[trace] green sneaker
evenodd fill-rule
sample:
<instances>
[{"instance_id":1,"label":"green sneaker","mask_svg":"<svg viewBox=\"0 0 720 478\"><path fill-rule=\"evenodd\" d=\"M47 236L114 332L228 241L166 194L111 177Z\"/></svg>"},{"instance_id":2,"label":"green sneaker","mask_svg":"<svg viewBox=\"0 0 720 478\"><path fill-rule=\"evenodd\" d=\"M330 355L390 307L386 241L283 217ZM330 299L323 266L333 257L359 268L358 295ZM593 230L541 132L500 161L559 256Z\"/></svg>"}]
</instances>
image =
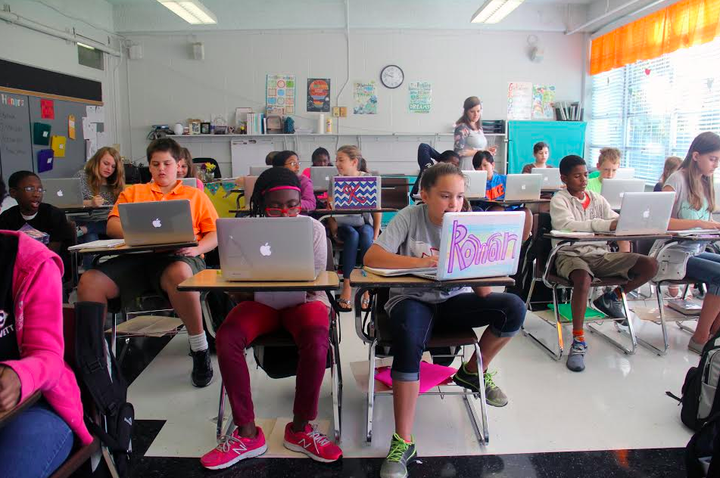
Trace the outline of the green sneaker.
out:
<instances>
[{"instance_id":1,"label":"green sneaker","mask_svg":"<svg viewBox=\"0 0 720 478\"><path fill-rule=\"evenodd\" d=\"M484 376L485 386L486 403L491 406L498 407L503 407L507 405L508 401L507 397L501 389L494 383L493 378L497 372L485 372ZM464 363L453 377L453 381L460 386L470 390L475 393L479 393L480 389L479 374L468 372Z\"/></svg>"},{"instance_id":2,"label":"green sneaker","mask_svg":"<svg viewBox=\"0 0 720 478\"><path fill-rule=\"evenodd\" d=\"M407 463L416 456L416 449L414 441L409 443L405 441L396 434L394 434L390 445L390 449L387 456L382 465L380 472L380 478L405 478L408 476L407 467Z\"/></svg>"}]
</instances>

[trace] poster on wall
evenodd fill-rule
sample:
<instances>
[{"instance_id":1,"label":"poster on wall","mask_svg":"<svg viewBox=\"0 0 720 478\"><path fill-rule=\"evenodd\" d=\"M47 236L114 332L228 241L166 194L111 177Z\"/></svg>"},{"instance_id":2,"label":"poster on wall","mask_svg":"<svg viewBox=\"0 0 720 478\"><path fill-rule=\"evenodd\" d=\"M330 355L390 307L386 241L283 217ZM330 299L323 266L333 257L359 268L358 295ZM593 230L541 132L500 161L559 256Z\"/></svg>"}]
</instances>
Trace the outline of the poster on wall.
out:
<instances>
[{"instance_id":1,"label":"poster on wall","mask_svg":"<svg viewBox=\"0 0 720 478\"><path fill-rule=\"evenodd\" d=\"M377 114L377 104L376 85L375 81L371 81L367 82L355 82L353 89L353 101L354 99L353 114L357 115L364 114Z\"/></svg>"},{"instance_id":2,"label":"poster on wall","mask_svg":"<svg viewBox=\"0 0 720 478\"><path fill-rule=\"evenodd\" d=\"M552 120L554 117L554 107L553 103L555 98L555 86L533 85L532 117L533 119L546 120Z\"/></svg>"},{"instance_id":3,"label":"poster on wall","mask_svg":"<svg viewBox=\"0 0 720 478\"><path fill-rule=\"evenodd\" d=\"M275 114L283 116L287 115L291 115L295 113L295 100L296 84L294 75L266 75L266 112L268 115Z\"/></svg>"},{"instance_id":4,"label":"poster on wall","mask_svg":"<svg viewBox=\"0 0 720 478\"><path fill-rule=\"evenodd\" d=\"M508 87L507 100L507 120L530 120L532 115L532 108L533 92L532 83L528 82L510 82Z\"/></svg>"},{"instance_id":5,"label":"poster on wall","mask_svg":"<svg viewBox=\"0 0 720 478\"><path fill-rule=\"evenodd\" d=\"M322 78L307 78L307 112L330 112L330 88L331 80Z\"/></svg>"},{"instance_id":6,"label":"poster on wall","mask_svg":"<svg viewBox=\"0 0 720 478\"><path fill-rule=\"evenodd\" d=\"M410 82L408 87L409 97L408 107L410 113L430 113L432 101L432 82L418 81L416 82Z\"/></svg>"}]
</instances>

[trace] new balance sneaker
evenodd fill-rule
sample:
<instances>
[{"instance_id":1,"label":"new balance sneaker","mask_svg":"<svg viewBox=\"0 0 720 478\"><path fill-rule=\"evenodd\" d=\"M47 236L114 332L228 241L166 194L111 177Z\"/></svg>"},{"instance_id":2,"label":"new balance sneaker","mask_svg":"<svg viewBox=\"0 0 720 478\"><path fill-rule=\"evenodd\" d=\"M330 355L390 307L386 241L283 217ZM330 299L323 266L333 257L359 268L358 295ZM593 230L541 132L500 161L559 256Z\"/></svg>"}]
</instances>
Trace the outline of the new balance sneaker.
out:
<instances>
[{"instance_id":1,"label":"new balance sneaker","mask_svg":"<svg viewBox=\"0 0 720 478\"><path fill-rule=\"evenodd\" d=\"M584 356L587 350L587 344L583 341L573 340L573 341L568 357L566 365L569 370L576 372L580 372L585 369Z\"/></svg>"},{"instance_id":2,"label":"new balance sneaker","mask_svg":"<svg viewBox=\"0 0 720 478\"><path fill-rule=\"evenodd\" d=\"M508 399L502 390L494 383L493 378L497 372L484 372L486 404L497 407L503 407L507 405ZM480 389L479 374L468 372L464 363L453 377L453 381L458 385L470 390L475 393L479 393Z\"/></svg>"},{"instance_id":3,"label":"new balance sneaker","mask_svg":"<svg viewBox=\"0 0 720 478\"><path fill-rule=\"evenodd\" d=\"M255 438L246 438L238 436L238 429L235 429L225 442L220 444L215 448L201 457L201 463L203 467L212 470L224 469L229 467L242 460L259 456L263 454L267 451L267 446L263 430L257 426L257 434Z\"/></svg>"},{"instance_id":4,"label":"new balance sneaker","mask_svg":"<svg viewBox=\"0 0 720 478\"><path fill-rule=\"evenodd\" d=\"M408 462L416 456L416 447L414 441L410 442L406 442L396 434L394 434L390 445L390 449L387 456L382 465L380 472L380 478L406 478L408 475L407 466Z\"/></svg>"},{"instance_id":5,"label":"new balance sneaker","mask_svg":"<svg viewBox=\"0 0 720 478\"><path fill-rule=\"evenodd\" d=\"M615 295L614 291L606 293L596 299L593 304L597 309L612 318L627 318L623 309L622 301Z\"/></svg>"},{"instance_id":6,"label":"new balance sneaker","mask_svg":"<svg viewBox=\"0 0 720 478\"><path fill-rule=\"evenodd\" d=\"M327 463L337 461L342 455L342 450L314 427L308 424L303 431L297 432L292 431L292 422L286 425L283 445L288 449L302 453L316 461Z\"/></svg>"},{"instance_id":7,"label":"new balance sneaker","mask_svg":"<svg viewBox=\"0 0 720 478\"><path fill-rule=\"evenodd\" d=\"M196 387L206 387L211 383L213 376L213 369L209 349L201 351L191 352L191 354L193 361L193 367L191 377L192 385Z\"/></svg>"}]
</instances>

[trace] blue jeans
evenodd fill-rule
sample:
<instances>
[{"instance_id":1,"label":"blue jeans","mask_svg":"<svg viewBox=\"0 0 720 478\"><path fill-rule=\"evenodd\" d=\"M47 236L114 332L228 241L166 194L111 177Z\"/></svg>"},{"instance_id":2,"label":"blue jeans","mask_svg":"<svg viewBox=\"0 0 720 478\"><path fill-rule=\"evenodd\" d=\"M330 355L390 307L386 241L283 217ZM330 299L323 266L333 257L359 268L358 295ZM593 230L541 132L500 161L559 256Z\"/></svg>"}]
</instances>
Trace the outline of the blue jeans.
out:
<instances>
[{"instance_id":1,"label":"blue jeans","mask_svg":"<svg viewBox=\"0 0 720 478\"><path fill-rule=\"evenodd\" d=\"M365 254L372 244L374 232L372 225L365 224L357 227L345 225L339 225L338 230L339 238L344 242L342 257L342 270L344 278L349 278L357 263L358 255L361 263Z\"/></svg>"},{"instance_id":2,"label":"blue jeans","mask_svg":"<svg viewBox=\"0 0 720 478\"><path fill-rule=\"evenodd\" d=\"M64 420L58 416L45 401L41 400L18 416L0 430L0 475L4 478L34 478L47 477L63 464L70 454L74 443L73 433Z\"/></svg>"},{"instance_id":3,"label":"blue jeans","mask_svg":"<svg viewBox=\"0 0 720 478\"><path fill-rule=\"evenodd\" d=\"M421 358L432 331L461 329L489 326L489 330L497 337L512 337L519 331L524 321L526 310L524 302L516 295L504 293L492 293L486 297L480 297L473 293L463 293L438 304L430 304L412 299L404 299L392 308L390 324L393 339L392 348L393 361L391 373L393 380L408 381L419 381L419 368Z\"/></svg>"},{"instance_id":4,"label":"blue jeans","mask_svg":"<svg viewBox=\"0 0 720 478\"><path fill-rule=\"evenodd\" d=\"M717 254L704 252L688 259L686 270L686 277L696 281L706 283L708 289L708 293L715 295L720 296L720 255Z\"/></svg>"},{"instance_id":5,"label":"blue jeans","mask_svg":"<svg viewBox=\"0 0 720 478\"><path fill-rule=\"evenodd\" d=\"M80 237L78 241L80 243L88 243L94 241L99 240L100 235L106 235L107 221L92 221L86 222L78 221L77 226L85 226L87 229L87 233ZM83 256L83 266L85 270L89 270L92 266L92 263L95 257L94 255L84 254Z\"/></svg>"}]
</instances>

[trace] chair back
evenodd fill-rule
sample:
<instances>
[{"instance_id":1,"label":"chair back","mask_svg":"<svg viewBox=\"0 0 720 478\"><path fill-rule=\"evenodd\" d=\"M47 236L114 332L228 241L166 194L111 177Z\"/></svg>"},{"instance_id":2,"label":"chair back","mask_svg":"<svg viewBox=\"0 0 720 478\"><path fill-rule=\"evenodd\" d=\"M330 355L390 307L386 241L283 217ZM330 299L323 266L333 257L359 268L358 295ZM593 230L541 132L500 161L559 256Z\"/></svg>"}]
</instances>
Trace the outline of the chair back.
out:
<instances>
[{"instance_id":1,"label":"chair back","mask_svg":"<svg viewBox=\"0 0 720 478\"><path fill-rule=\"evenodd\" d=\"M409 205L409 184L407 178L390 178L382 177L382 187L381 204L383 208L394 208L399 210Z\"/></svg>"},{"instance_id":2,"label":"chair back","mask_svg":"<svg viewBox=\"0 0 720 478\"><path fill-rule=\"evenodd\" d=\"M533 276L537 279L541 279L543 275L548 258L552 249L552 243L551 239L543 237L552 231L551 217L549 213L536 213L533 217L533 225L532 232L533 242L531 246L532 254L535 259L535 264Z\"/></svg>"},{"instance_id":3,"label":"chair back","mask_svg":"<svg viewBox=\"0 0 720 478\"><path fill-rule=\"evenodd\" d=\"M213 158L203 158L199 157L197 158L193 158L193 163L196 164L209 163L214 164L215 168L213 172L215 179L219 179L223 177L217 161Z\"/></svg>"}]
</instances>

